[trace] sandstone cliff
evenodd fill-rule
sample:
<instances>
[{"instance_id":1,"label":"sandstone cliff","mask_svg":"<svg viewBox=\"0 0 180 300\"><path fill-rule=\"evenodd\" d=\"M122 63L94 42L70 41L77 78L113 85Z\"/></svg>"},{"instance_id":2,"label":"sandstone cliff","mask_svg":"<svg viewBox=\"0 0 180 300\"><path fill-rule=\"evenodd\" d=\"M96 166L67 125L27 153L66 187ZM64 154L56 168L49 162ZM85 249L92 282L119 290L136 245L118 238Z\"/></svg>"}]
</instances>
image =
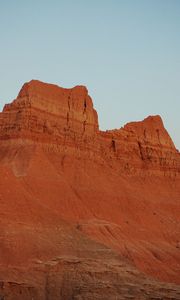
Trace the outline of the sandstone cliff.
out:
<instances>
[{"instance_id":1,"label":"sandstone cliff","mask_svg":"<svg viewBox=\"0 0 180 300\"><path fill-rule=\"evenodd\" d=\"M33 80L24 85L16 99L11 103L6 105L0 115L0 217L0 249L1 275L0 296L4 299L81 299L156 299L178 299L180 294L179 284L180 272L179 238L180 202L180 153L175 147L159 116L150 116L142 121L129 123L122 128L104 132L99 130L98 118L91 99L86 88L82 86L67 89ZM158 281L167 281L166 285Z\"/></svg>"},{"instance_id":2,"label":"sandstone cliff","mask_svg":"<svg viewBox=\"0 0 180 300\"><path fill-rule=\"evenodd\" d=\"M2 133L9 135L12 137L22 136L34 138L38 138L39 134L42 138L51 135L52 140L56 141L62 137L62 135L69 135L73 138L76 133L77 136L82 135L93 136L98 129L97 113L93 108L92 101L85 86L77 86L71 89L61 88L55 85L42 83L38 81L32 80L31 82L24 84L17 98L11 104L5 105L3 112L4 124L2 120Z\"/></svg>"},{"instance_id":3,"label":"sandstone cliff","mask_svg":"<svg viewBox=\"0 0 180 300\"><path fill-rule=\"evenodd\" d=\"M77 86L71 89L61 88L55 85L42 83L38 81L32 80L31 82L24 84L17 98L10 104L5 105L3 111L0 115L0 136L1 140L14 139L28 139L32 141L52 145L71 147L81 150L86 150L82 155L84 156L86 151L89 150L86 154L99 160L112 160L123 171L127 173L141 172L142 169L148 171L165 172L170 175L175 176L180 172L179 153L176 149L169 135L164 126L160 116L150 116L142 121L129 123L120 129L103 132L99 131L98 118L91 99L85 86Z\"/></svg>"}]
</instances>

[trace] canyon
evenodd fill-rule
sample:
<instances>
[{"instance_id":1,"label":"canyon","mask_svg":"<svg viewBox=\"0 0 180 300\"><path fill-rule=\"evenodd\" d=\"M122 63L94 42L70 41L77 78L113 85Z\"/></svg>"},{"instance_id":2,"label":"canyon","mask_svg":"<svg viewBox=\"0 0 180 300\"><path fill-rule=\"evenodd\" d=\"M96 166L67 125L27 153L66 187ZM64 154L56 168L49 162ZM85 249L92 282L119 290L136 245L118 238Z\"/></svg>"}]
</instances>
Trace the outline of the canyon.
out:
<instances>
[{"instance_id":1,"label":"canyon","mask_svg":"<svg viewBox=\"0 0 180 300\"><path fill-rule=\"evenodd\" d=\"M0 242L0 299L17 300L35 299L39 300L58 299L68 300L119 299L180 299L180 155L166 129L160 116L149 116L142 121L132 122L119 129L103 131L99 129L98 116L86 87L78 86L69 89L35 80L24 84L16 99L5 105L0 115Z\"/></svg>"}]
</instances>

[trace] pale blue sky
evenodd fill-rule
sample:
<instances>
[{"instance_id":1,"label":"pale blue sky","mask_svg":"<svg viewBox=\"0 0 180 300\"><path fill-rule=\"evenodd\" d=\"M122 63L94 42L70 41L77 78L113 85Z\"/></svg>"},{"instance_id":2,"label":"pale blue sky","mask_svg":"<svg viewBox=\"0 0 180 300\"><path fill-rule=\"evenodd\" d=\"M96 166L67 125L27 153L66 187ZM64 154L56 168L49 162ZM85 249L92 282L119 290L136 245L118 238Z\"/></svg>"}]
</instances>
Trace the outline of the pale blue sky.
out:
<instances>
[{"instance_id":1,"label":"pale blue sky","mask_svg":"<svg viewBox=\"0 0 180 300\"><path fill-rule=\"evenodd\" d=\"M0 0L0 109L6 103L15 98L23 83L32 79L38 79L43 81L57 84L64 87L70 87L81 84L86 85L93 100L99 116L100 129L119 128L129 121L140 120L149 115L160 114L177 147L180 149L180 0L47 0Z\"/></svg>"}]
</instances>

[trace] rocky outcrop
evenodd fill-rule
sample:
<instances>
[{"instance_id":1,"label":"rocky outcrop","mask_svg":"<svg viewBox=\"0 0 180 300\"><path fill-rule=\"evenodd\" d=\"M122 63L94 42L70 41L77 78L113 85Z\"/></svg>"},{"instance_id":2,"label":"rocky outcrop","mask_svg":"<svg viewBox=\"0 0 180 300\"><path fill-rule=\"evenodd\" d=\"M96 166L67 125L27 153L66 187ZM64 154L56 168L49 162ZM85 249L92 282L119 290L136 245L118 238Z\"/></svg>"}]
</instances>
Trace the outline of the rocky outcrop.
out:
<instances>
[{"instance_id":1,"label":"rocky outcrop","mask_svg":"<svg viewBox=\"0 0 180 300\"><path fill-rule=\"evenodd\" d=\"M50 136L51 136L50 140L58 142L65 136L70 136L71 138L75 138L87 136L88 137L94 136L98 129L97 113L93 108L92 101L85 86L77 86L71 89L61 88L55 85L42 83L38 81L32 80L31 82L24 84L17 98L10 104L5 105L1 118L0 129L1 127L1 137L4 138L12 137L10 138L25 137L37 140L37 139L44 140Z\"/></svg>"},{"instance_id":2,"label":"rocky outcrop","mask_svg":"<svg viewBox=\"0 0 180 300\"><path fill-rule=\"evenodd\" d=\"M122 128L105 132L101 132L100 134L102 142L102 147L107 156L113 157L113 158L120 162L120 168L127 173L132 174L136 173L143 174L153 174L158 175L162 174L174 177L180 174L180 153L175 147L168 133L164 127L163 122L160 116L150 116L142 121L128 123Z\"/></svg>"},{"instance_id":3,"label":"rocky outcrop","mask_svg":"<svg viewBox=\"0 0 180 300\"><path fill-rule=\"evenodd\" d=\"M62 152L62 146L74 148L82 150L81 156L92 157L97 160L107 162L107 159L112 164L116 165L123 172L130 174L141 173L141 174L154 173L157 175L165 173L173 177L180 173L180 156L163 124L160 116L150 116L142 121L129 123L120 129L103 132L99 131L98 118L91 99L85 86L77 86L71 89L61 88L55 85L43 83L39 81L33 80L28 83L24 84L17 98L10 104L5 105L3 111L0 115L0 136L1 140L14 139L21 138L50 145L57 145Z\"/></svg>"},{"instance_id":4,"label":"rocky outcrop","mask_svg":"<svg viewBox=\"0 0 180 300\"><path fill-rule=\"evenodd\" d=\"M43 299L79 299L179 299L180 258L179 254L180 184L180 156L164 126L160 116L151 116L142 121L129 123L120 129L104 131L99 130L97 114L86 88L81 86L67 89L37 81L31 81L23 86L18 96L11 104L6 104L0 116L0 273L0 299Z\"/></svg>"},{"instance_id":5,"label":"rocky outcrop","mask_svg":"<svg viewBox=\"0 0 180 300\"><path fill-rule=\"evenodd\" d=\"M34 272L36 273L40 273L39 286L36 281L32 286L32 279L28 284L27 275L25 284L21 274L18 282L0 282L0 295L1 299L14 300L44 300L48 299L57 300L67 300L71 299L78 300L107 300L111 299L122 300L135 299L140 300L155 299L178 300L180 296L180 289L177 285L158 283L150 278L147 278L125 263L117 260L111 261L105 259L105 261L101 260L81 259L77 257L60 257L55 260L44 263L35 268ZM39 272L36 269L39 268Z\"/></svg>"}]
</instances>

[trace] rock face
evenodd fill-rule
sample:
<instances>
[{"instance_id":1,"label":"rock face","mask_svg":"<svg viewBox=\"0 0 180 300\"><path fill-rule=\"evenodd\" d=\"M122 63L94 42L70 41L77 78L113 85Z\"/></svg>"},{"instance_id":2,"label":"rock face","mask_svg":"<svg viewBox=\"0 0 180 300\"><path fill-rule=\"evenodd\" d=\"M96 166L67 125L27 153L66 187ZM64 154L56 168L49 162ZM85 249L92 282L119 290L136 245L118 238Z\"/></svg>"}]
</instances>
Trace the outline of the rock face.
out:
<instances>
[{"instance_id":1,"label":"rock face","mask_svg":"<svg viewBox=\"0 0 180 300\"><path fill-rule=\"evenodd\" d=\"M143 173L147 172L152 174L153 173L157 175L159 172L159 176L163 171L166 175L175 176L180 172L179 153L176 149L168 133L164 127L162 120L160 116L150 116L142 121L138 122L133 122L129 123L122 128L118 130L114 130L106 132L101 134L106 142L105 147L111 144L111 149L116 159L121 161L121 167L125 171L133 174L138 172Z\"/></svg>"},{"instance_id":2,"label":"rock face","mask_svg":"<svg viewBox=\"0 0 180 300\"><path fill-rule=\"evenodd\" d=\"M6 104L0 116L0 136L1 140L14 139L20 138L55 145L64 145L67 147L72 146L77 149L86 150L89 148L88 155L94 156L100 160L112 160L117 165L120 161L120 167L123 172L128 173L141 172L141 170L158 171L170 172L172 176L176 176L180 169L179 160L179 153L176 149L161 120L160 116L151 116L142 121L129 123L120 129L103 132L99 131L98 118L91 99L85 86L77 86L71 89L61 88L55 85L42 83L38 81L33 80L28 83L24 84L17 98L10 104Z\"/></svg>"},{"instance_id":3,"label":"rock face","mask_svg":"<svg viewBox=\"0 0 180 300\"><path fill-rule=\"evenodd\" d=\"M175 147L159 116L150 116L142 121L129 123L122 128L104 132L99 130L97 114L86 88L82 86L67 89L33 80L23 86L18 96L11 104L6 104L0 116L0 214L0 271L0 298L7 299L106 299L180 299L180 265L179 242L180 230L179 226L180 214L180 153ZM166 281L165 285L159 281Z\"/></svg>"},{"instance_id":4,"label":"rock face","mask_svg":"<svg viewBox=\"0 0 180 300\"><path fill-rule=\"evenodd\" d=\"M42 138L51 135L55 141L60 140L63 136L67 134L73 137L75 135L79 136L80 135L93 136L98 129L97 113L93 108L92 101L85 86L77 86L71 89L61 88L55 85L45 84L41 82L32 80L31 82L24 84L16 100L11 104L5 105L3 112L6 117L5 124L2 124L2 134L6 133L12 137L22 136L26 137L37 138L43 134Z\"/></svg>"}]
</instances>

